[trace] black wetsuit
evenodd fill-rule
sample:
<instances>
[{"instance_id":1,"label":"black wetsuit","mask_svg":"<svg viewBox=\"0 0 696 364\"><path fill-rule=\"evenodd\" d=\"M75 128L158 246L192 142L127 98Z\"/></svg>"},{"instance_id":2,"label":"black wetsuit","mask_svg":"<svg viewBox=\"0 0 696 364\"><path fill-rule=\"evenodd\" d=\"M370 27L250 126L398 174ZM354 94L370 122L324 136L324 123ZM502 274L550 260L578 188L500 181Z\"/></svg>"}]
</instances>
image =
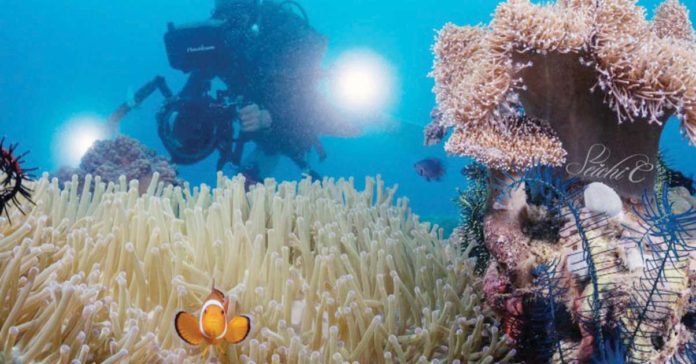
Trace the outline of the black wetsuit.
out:
<instances>
[{"instance_id":1,"label":"black wetsuit","mask_svg":"<svg viewBox=\"0 0 696 364\"><path fill-rule=\"evenodd\" d=\"M246 104L256 104L270 112L272 119L270 128L245 135L249 140L253 140L268 155L283 154L289 157L302 169L307 168L306 155L314 146L323 159L323 154L318 137L324 130L324 126L332 113L318 93L317 87L321 76L321 63L326 47L327 40L308 25L305 19L288 8L271 2L266 2L259 6L255 21L257 32L241 32L233 27L228 30L227 39L238 52L228 70L220 75L234 95L243 95Z\"/></svg>"}]
</instances>

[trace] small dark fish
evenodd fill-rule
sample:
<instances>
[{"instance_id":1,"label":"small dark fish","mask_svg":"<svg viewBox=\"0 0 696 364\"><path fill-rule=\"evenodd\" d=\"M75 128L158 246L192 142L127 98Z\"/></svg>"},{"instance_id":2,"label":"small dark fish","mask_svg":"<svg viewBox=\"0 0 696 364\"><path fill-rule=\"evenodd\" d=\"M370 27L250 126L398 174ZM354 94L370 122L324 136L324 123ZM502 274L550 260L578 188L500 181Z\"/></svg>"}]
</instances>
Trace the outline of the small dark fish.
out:
<instances>
[{"instance_id":1,"label":"small dark fish","mask_svg":"<svg viewBox=\"0 0 696 364\"><path fill-rule=\"evenodd\" d=\"M444 175L446 171L444 166L441 160L437 158L427 158L422 160L415 163L414 168L417 174L423 177L428 181L435 180L439 180Z\"/></svg>"}]
</instances>

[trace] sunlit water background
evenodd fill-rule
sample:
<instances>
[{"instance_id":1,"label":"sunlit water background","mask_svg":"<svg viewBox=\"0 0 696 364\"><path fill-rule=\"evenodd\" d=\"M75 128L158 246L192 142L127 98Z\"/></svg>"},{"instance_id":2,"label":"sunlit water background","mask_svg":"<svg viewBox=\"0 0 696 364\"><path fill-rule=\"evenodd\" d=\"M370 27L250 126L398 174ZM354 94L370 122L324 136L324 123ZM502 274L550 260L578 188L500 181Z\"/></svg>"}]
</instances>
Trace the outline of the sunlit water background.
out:
<instances>
[{"instance_id":1,"label":"sunlit water background","mask_svg":"<svg viewBox=\"0 0 696 364\"><path fill-rule=\"evenodd\" d=\"M128 91L136 89L156 75L163 75L174 90L178 91L185 80L185 74L169 68L163 42L167 22L182 23L206 19L212 8L212 0L125 0L117 1L27 0L3 2L0 14L0 135L28 150L27 164L49 172L55 170L64 158L54 146L60 131L68 121L80 116L105 117L127 98ZM329 38L329 49L325 62L327 69L345 52L355 49L367 49L379 55L391 65L395 80L393 102L381 110L364 136L351 139L323 138L329 159L320 164L313 158L316 169L324 176L344 177L353 176L360 186L365 176L381 175L388 185L398 184L400 196L408 196L416 213L439 222L456 222L458 210L453 201L466 182L459 170L470 161L464 158L447 157L441 146L427 147L422 146L422 127L429 122L429 114L434 105L433 82L427 75L433 63L431 48L437 30L449 21L459 25L487 23L498 2L493 0L405 0L299 0L307 12L312 25ZM161 104L162 97L156 94L123 120L120 132L138 139L161 154L167 153L157 135L154 116ZM677 122L671 120L661 142L674 166L689 175L696 175L696 148L689 147L679 134ZM197 165L180 167L181 177L193 183L214 184L216 153ZM446 162L447 174L440 182L427 182L414 172L413 163L427 157L440 157ZM297 179L298 171L287 161L274 172L277 179ZM660 1L639 1L650 13ZM696 3L685 1L691 10L692 22L696 23Z\"/></svg>"}]
</instances>

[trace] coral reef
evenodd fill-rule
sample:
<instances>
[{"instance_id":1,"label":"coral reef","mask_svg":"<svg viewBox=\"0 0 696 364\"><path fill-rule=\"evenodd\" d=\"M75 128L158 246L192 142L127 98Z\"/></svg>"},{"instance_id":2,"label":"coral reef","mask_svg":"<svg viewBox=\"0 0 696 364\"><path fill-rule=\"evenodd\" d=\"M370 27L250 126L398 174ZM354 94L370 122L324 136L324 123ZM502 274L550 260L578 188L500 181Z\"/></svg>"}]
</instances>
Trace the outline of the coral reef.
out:
<instances>
[{"instance_id":1,"label":"coral reef","mask_svg":"<svg viewBox=\"0 0 696 364\"><path fill-rule=\"evenodd\" d=\"M516 342L517 360L536 363L680 362L693 358L694 312L691 290L694 264L691 252L696 248L696 202L690 193L691 179L667 167L660 158L657 148L664 123L673 115L681 121L681 131L692 144L696 142L696 39L687 8L676 0L668 0L658 7L651 22L634 0L562 0L538 3L527 0L509 0L499 4L488 26L459 26L448 24L439 32L434 48L435 62L431 75L435 80L438 121L426 129L426 137L439 127L454 129L444 148L452 154L471 157L488 168L489 199L486 203L463 196L465 216L475 216L470 206L476 206L476 219L466 218L458 231L462 239L475 235L489 255L478 261L485 269L483 292L487 303L504 318L504 331Z\"/></svg>"},{"instance_id":2,"label":"coral reef","mask_svg":"<svg viewBox=\"0 0 696 364\"><path fill-rule=\"evenodd\" d=\"M687 9L676 0L668 0L656 9L652 22L646 19L645 11L632 0L562 0L539 4L526 0L509 0L499 5L489 26L459 27L448 23L437 36L433 73L440 125L454 130L444 148L450 153L471 157L488 167L490 199L474 223L465 220L460 232L482 225L482 240L490 260L485 269L483 290L486 302L504 318L504 331L516 342L517 360L536 363L682 362L693 358L694 337L692 289L694 282L692 250L696 249L696 204L689 191L690 178L668 168L659 158L658 145L664 122L673 115L681 120L681 129L688 140L696 144L696 44Z\"/></svg>"},{"instance_id":3,"label":"coral reef","mask_svg":"<svg viewBox=\"0 0 696 364\"><path fill-rule=\"evenodd\" d=\"M112 182L117 183L121 175L125 176L128 181L135 179L141 181L141 193L145 192L144 188L148 186L148 181L156 171L159 175L159 180L163 182L178 185L182 183L177 177L176 167L137 140L124 136L119 136L113 139L97 141L82 158L79 168L62 167L54 175L63 183L71 180L73 175L77 175L81 183L86 175L99 176L105 183Z\"/></svg>"},{"instance_id":4,"label":"coral reef","mask_svg":"<svg viewBox=\"0 0 696 364\"><path fill-rule=\"evenodd\" d=\"M693 260L690 253L696 248L696 201L684 187L662 187L659 194L645 194L641 203L634 206L622 206L619 213L615 213L620 200L614 197L608 206L599 206L594 185L585 189L577 179L564 180L549 168L536 168L509 175L502 195L513 195L506 206L489 211L485 218L484 242L492 256L484 280L485 300L505 318L505 331L517 342L518 360L537 363L608 362L667 363L676 362L693 354L694 327L685 324L693 311ZM533 235L522 227L531 224L552 225L561 223L554 237ZM602 185L601 195L612 194Z\"/></svg>"},{"instance_id":5,"label":"coral reef","mask_svg":"<svg viewBox=\"0 0 696 364\"><path fill-rule=\"evenodd\" d=\"M492 168L510 170L531 167L536 162L557 167L567 162L566 172L585 181L598 181L608 184L623 196L640 197L643 191L654 186L658 142L663 124L671 114L682 120L682 130L692 143L696 142L696 45L685 8L675 0L670 0L657 9L654 22L646 20L645 11L631 0L560 0L554 3L534 4L527 0L510 0L499 5L489 26L478 27L447 25L440 31L434 50L436 57L433 73L438 109L442 114L442 124L455 128L445 147L451 153L470 156ZM611 165L621 170L633 171L631 178L612 170ZM588 160L597 162L594 170L586 169ZM603 153L590 156L591 150L598 152L604 147Z\"/></svg>"},{"instance_id":6,"label":"coral reef","mask_svg":"<svg viewBox=\"0 0 696 364\"><path fill-rule=\"evenodd\" d=\"M254 329L245 343L214 353L221 362L326 363L353 361L368 363L408 363L438 361L475 363L508 362L515 355L479 294L482 283L473 273L473 261L462 256L459 245L443 240L440 233L411 213L406 199L394 201L395 189L384 188L382 180L367 179L364 191L356 191L351 180L275 184L271 179L245 192L243 178L227 179L220 174L215 190L205 185L192 190L159 182L156 171L144 195L139 195L139 182L120 178L115 184L87 174L79 191L77 175L61 189L57 179L42 178L32 185L35 207L22 201L26 216L11 206L12 225L0 217L0 362L198 362L201 351L188 346L175 335L173 320L178 310L194 311L210 291L211 281L236 303L236 312L251 313Z\"/></svg>"}]
</instances>

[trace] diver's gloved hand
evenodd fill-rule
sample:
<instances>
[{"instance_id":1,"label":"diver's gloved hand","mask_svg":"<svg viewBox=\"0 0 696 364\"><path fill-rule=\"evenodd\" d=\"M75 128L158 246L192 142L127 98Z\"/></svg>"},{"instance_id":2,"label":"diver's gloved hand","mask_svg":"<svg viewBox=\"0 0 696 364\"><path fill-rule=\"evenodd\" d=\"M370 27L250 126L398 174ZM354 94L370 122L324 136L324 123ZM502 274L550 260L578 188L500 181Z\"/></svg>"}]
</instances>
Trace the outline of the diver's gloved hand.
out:
<instances>
[{"instance_id":1,"label":"diver's gloved hand","mask_svg":"<svg viewBox=\"0 0 696 364\"><path fill-rule=\"evenodd\" d=\"M256 104L252 104L242 108L239 112L239 116L241 123L241 130L244 132L254 132L271 127L272 119L270 112L268 110L262 109Z\"/></svg>"}]
</instances>

